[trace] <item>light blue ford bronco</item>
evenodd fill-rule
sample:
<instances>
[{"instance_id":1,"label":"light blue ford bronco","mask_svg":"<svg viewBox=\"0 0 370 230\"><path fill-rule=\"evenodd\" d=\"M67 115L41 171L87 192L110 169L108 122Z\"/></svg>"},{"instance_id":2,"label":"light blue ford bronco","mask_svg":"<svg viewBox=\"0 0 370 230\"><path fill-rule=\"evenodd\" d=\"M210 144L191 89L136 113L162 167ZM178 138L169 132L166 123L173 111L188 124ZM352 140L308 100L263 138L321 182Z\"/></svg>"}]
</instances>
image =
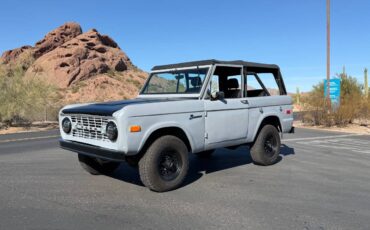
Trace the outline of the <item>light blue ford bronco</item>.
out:
<instances>
[{"instance_id":1,"label":"light blue ford bronco","mask_svg":"<svg viewBox=\"0 0 370 230\"><path fill-rule=\"evenodd\" d=\"M154 191L162 192L174 189L180 186L187 174L189 166L189 154L193 153L201 157L210 157L216 148L234 148L241 145L249 145L251 158L257 165L270 165L277 162L280 149L280 134L294 131L292 108L292 99L287 94L279 67L275 65L236 61L203 60L169 65L155 66L140 93L136 99L101 103L66 105L60 112L59 117L61 137L60 144L62 148L78 153L78 158L83 168L91 174L112 174L124 160L130 165L138 168L141 180L145 186Z\"/></svg>"}]
</instances>

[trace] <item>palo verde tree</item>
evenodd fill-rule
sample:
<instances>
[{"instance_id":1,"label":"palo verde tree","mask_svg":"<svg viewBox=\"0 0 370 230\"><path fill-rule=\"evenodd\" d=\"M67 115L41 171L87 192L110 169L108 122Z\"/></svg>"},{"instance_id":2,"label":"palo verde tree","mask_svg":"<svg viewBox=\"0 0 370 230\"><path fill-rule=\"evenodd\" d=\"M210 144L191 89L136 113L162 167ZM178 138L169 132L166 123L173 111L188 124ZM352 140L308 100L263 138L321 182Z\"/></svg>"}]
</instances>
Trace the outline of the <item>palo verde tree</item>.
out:
<instances>
[{"instance_id":1,"label":"palo verde tree","mask_svg":"<svg viewBox=\"0 0 370 230\"><path fill-rule=\"evenodd\" d=\"M44 105L53 98L54 88L39 80L35 79L24 79L24 75L26 70L33 62L32 56L25 56L29 54L23 54L16 63L6 64L1 64L0 67L0 121L8 123L10 125L23 121L31 121L41 113L44 109Z\"/></svg>"}]
</instances>

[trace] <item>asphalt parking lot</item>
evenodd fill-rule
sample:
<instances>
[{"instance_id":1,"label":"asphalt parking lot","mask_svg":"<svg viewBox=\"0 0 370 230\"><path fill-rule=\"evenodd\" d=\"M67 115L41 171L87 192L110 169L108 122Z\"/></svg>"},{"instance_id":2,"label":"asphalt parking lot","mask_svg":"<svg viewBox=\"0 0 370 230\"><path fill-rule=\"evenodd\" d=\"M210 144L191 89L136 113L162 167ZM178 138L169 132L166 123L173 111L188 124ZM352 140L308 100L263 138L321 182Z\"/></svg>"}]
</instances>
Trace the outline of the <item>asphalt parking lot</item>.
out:
<instances>
[{"instance_id":1,"label":"asphalt parking lot","mask_svg":"<svg viewBox=\"0 0 370 230\"><path fill-rule=\"evenodd\" d=\"M76 154L59 149L57 143L58 135L56 131L36 133L5 135L0 136L0 229L239 229L369 229L370 223L370 136L319 131L304 129L297 129L297 134L284 136L280 162L273 166L263 167L252 164L247 147L241 147L236 150L219 149L211 159L200 159L191 155L189 174L185 184L177 190L165 193L151 192L141 184L137 171L124 163L112 177L104 176L91 176L80 168Z\"/></svg>"}]
</instances>

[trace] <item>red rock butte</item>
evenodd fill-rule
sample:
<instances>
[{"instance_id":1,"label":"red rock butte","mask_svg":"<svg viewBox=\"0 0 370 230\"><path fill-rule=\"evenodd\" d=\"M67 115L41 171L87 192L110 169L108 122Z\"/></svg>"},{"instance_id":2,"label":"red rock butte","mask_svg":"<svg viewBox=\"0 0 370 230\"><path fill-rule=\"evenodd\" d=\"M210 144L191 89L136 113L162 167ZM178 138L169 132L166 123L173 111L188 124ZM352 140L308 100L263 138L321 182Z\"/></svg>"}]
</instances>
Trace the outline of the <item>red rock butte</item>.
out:
<instances>
[{"instance_id":1,"label":"red rock butte","mask_svg":"<svg viewBox=\"0 0 370 230\"><path fill-rule=\"evenodd\" d=\"M113 87L121 93L116 94L108 93L107 99L112 99L131 98L137 94L139 86L142 85L146 77L146 73L136 68L132 63L127 55L123 52L115 41L107 35L100 34L95 28L83 33L80 25L73 22L68 22L46 34L42 40L36 42L34 46L24 46L12 50L6 51L2 54L0 62L4 64L8 64L17 63L22 55L26 53L31 56L34 60L32 64L26 71L25 78L32 78L36 77L61 89L69 89L75 85L84 82L79 93L83 92L92 95L78 95L79 99L83 98L82 101L95 100L96 93L103 83L108 87ZM71 100L76 96L71 95L79 92L72 93L68 92L66 97L72 97ZM84 92L88 88L90 92ZM112 73L117 76L111 77ZM120 91L125 88L125 92Z\"/></svg>"}]
</instances>

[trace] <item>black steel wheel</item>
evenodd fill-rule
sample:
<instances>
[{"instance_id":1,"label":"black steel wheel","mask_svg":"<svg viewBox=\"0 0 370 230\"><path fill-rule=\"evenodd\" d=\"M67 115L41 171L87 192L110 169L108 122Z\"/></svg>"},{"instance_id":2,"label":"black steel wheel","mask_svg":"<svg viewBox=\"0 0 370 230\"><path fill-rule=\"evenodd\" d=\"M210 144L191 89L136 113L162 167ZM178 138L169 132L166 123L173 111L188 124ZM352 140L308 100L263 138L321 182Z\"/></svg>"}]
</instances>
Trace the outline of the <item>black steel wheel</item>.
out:
<instances>
[{"instance_id":1,"label":"black steel wheel","mask_svg":"<svg viewBox=\"0 0 370 230\"><path fill-rule=\"evenodd\" d=\"M188 158L188 149L182 140L177 137L171 135L168 135L160 137L151 144L144 155L139 162L139 171L140 177L144 185L153 191L164 192L178 188L182 183L187 174L189 165Z\"/></svg>"},{"instance_id":2,"label":"black steel wheel","mask_svg":"<svg viewBox=\"0 0 370 230\"><path fill-rule=\"evenodd\" d=\"M260 131L257 137L250 150L251 155L253 162L259 165L263 165L265 166L275 164L278 160L280 149L281 142L279 133L276 127L271 125L265 125Z\"/></svg>"},{"instance_id":3,"label":"black steel wheel","mask_svg":"<svg viewBox=\"0 0 370 230\"><path fill-rule=\"evenodd\" d=\"M272 158L278 151L278 137L277 137L271 133L268 133L264 139L264 148L266 156Z\"/></svg>"},{"instance_id":4,"label":"black steel wheel","mask_svg":"<svg viewBox=\"0 0 370 230\"><path fill-rule=\"evenodd\" d=\"M159 174L163 180L170 181L174 179L180 174L182 166L182 162L180 154L177 152L165 152L160 154L158 165Z\"/></svg>"}]
</instances>

